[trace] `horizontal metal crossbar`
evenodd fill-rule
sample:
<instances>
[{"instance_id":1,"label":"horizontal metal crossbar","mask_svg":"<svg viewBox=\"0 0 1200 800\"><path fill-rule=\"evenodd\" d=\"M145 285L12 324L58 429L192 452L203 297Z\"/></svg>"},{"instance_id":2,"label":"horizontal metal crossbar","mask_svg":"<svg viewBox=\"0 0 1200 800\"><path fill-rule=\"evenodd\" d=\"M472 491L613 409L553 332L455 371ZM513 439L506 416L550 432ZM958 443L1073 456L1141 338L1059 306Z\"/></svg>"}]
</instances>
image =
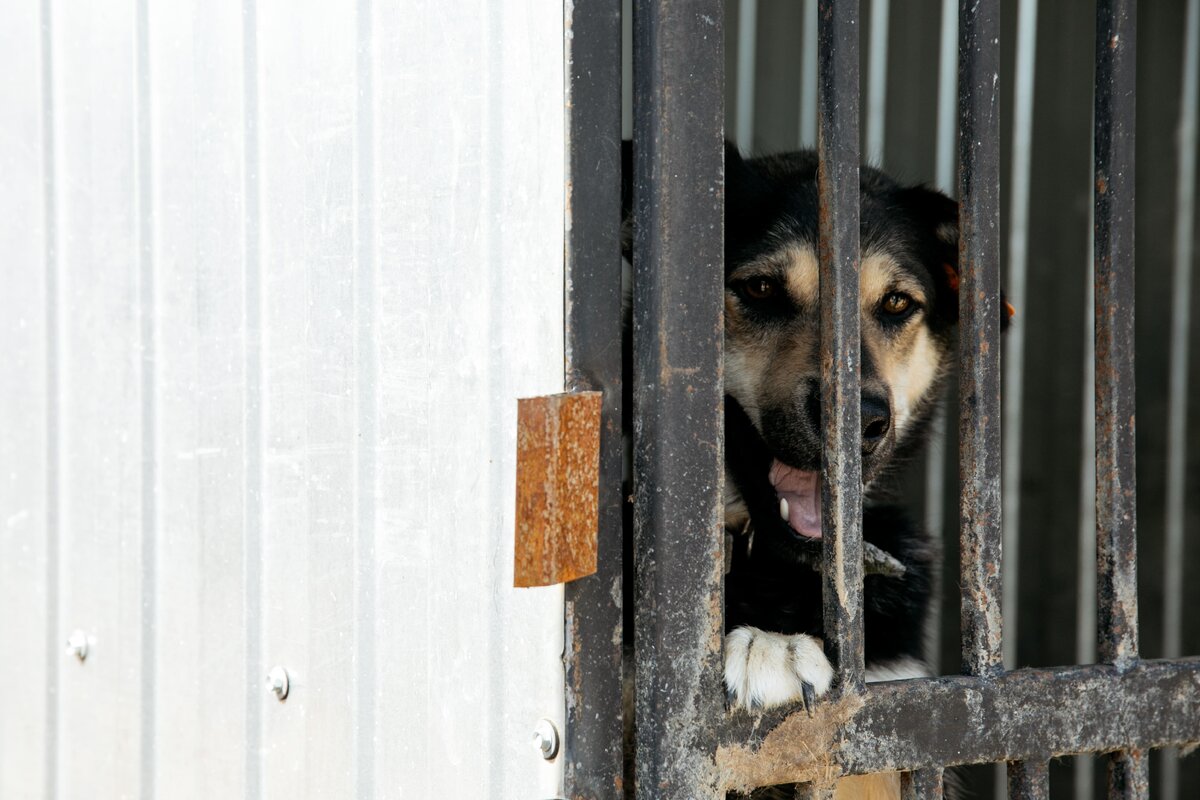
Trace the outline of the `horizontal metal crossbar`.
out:
<instances>
[{"instance_id":1,"label":"horizontal metal crossbar","mask_svg":"<svg viewBox=\"0 0 1200 800\"><path fill-rule=\"evenodd\" d=\"M1074 753L1114 751L1121 748L1146 749L1200 741L1200 658L1174 661L1144 661L1124 673L1109 665L1014 671L992 678L955 676L868 685L863 695L815 707L811 716L803 710L753 715L738 711L727 716L717 760L725 785L732 789L792 782L823 781L841 775L1014 760L1041 760Z\"/></svg>"}]
</instances>

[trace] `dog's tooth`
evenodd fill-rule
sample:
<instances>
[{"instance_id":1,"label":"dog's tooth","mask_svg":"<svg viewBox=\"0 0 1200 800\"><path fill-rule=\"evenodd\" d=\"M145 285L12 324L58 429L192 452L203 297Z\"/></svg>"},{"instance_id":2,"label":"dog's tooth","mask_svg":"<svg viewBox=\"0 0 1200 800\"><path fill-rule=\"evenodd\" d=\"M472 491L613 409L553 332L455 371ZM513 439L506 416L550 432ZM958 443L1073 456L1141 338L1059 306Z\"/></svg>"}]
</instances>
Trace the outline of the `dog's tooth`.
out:
<instances>
[{"instance_id":1,"label":"dog's tooth","mask_svg":"<svg viewBox=\"0 0 1200 800\"><path fill-rule=\"evenodd\" d=\"M781 518L786 522L789 518L789 505L787 499L781 497L779 508Z\"/></svg>"}]
</instances>

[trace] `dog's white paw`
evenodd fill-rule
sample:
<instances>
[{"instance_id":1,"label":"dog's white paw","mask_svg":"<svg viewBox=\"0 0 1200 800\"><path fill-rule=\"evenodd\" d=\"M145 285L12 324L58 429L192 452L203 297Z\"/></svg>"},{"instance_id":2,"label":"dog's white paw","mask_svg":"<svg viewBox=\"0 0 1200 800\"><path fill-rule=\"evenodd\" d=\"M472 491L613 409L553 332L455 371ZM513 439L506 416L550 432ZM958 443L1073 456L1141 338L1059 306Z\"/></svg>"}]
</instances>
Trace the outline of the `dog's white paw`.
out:
<instances>
[{"instance_id":1,"label":"dog's white paw","mask_svg":"<svg viewBox=\"0 0 1200 800\"><path fill-rule=\"evenodd\" d=\"M833 679L833 670L825 655L821 640L802 634L788 635L764 631L743 625L725 636L725 685L733 705L749 709L766 708L802 700L810 709L814 700L827 692Z\"/></svg>"}]
</instances>

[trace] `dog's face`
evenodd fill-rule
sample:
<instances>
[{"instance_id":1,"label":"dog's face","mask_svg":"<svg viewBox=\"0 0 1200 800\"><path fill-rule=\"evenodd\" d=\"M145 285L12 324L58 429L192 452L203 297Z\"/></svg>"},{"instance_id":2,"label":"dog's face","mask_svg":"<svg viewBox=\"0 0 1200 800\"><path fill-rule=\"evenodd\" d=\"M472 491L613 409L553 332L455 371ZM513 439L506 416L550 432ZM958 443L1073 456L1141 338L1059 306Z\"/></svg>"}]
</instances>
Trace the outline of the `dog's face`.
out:
<instances>
[{"instance_id":1,"label":"dog's face","mask_svg":"<svg viewBox=\"0 0 1200 800\"><path fill-rule=\"evenodd\" d=\"M821 467L820 330L817 241L818 205L815 158L810 154L794 154L744 161L729 147L726 159L727 193L725 317L725 392L740 405L772 457L765 480L769 480L794 531L809 536L820 536L819 471ZM923 187L903 187L877 171L864 168L862 177L860 298L863 477L869 483L879 478L923 434L951 358L957 310L956 247L957 206L945 196ZM736 525L740 503L727 507L727 521Z\"/></svg>"}]
</instances>

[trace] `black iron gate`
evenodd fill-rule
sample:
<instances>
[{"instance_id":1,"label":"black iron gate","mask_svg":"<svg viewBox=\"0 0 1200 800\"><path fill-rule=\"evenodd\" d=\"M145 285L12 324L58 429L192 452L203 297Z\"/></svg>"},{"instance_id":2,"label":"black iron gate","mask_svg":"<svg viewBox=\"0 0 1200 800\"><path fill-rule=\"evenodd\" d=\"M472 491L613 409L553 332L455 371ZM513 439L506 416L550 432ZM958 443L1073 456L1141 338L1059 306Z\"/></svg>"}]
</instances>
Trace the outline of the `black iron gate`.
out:
<instances>
[{"instance_id":1,"label":"black iron gate","mask_svg":"<svg viewBox=\"0 0 1200 800\"><path fill-rule=\"evenodd\" d=\"M944 766L1008 761L1010 797L1046 797L1048 758L1073 753L1109 753L1109 797L1148 797L1147 750L1200 740L1200 660L1139 660L1137 635L1133 386L1133 202L1135 2L1100 0L1097 19L1095 114L1095 280L1098 665L1004 672L1001 654L999 275L999 0L962 0L959 13L960 383L961 630L963 675L866 686L863 678L860 431L858 395L858 181L859 3L822 0L819 9L819 97L823 362L835 366L823 374L825 643L837 676L834 689L811 714L785 710L756 714L727 710L721 685L723 529L722 498L723 2L717 1L634 3L635 258L633 351L635 658L636 690L637 796L720 798L725 791L794 781L822 787L839 775L902 770L905 797L939 797ZM570 161L567 300L571 388L604 389L606 426L602 443L600 573L568 586L566 776L570 798L619 797L623 790L621 695L621 382L619 309L620 1L567 4Z\"/></svg>"}]
</instances>

